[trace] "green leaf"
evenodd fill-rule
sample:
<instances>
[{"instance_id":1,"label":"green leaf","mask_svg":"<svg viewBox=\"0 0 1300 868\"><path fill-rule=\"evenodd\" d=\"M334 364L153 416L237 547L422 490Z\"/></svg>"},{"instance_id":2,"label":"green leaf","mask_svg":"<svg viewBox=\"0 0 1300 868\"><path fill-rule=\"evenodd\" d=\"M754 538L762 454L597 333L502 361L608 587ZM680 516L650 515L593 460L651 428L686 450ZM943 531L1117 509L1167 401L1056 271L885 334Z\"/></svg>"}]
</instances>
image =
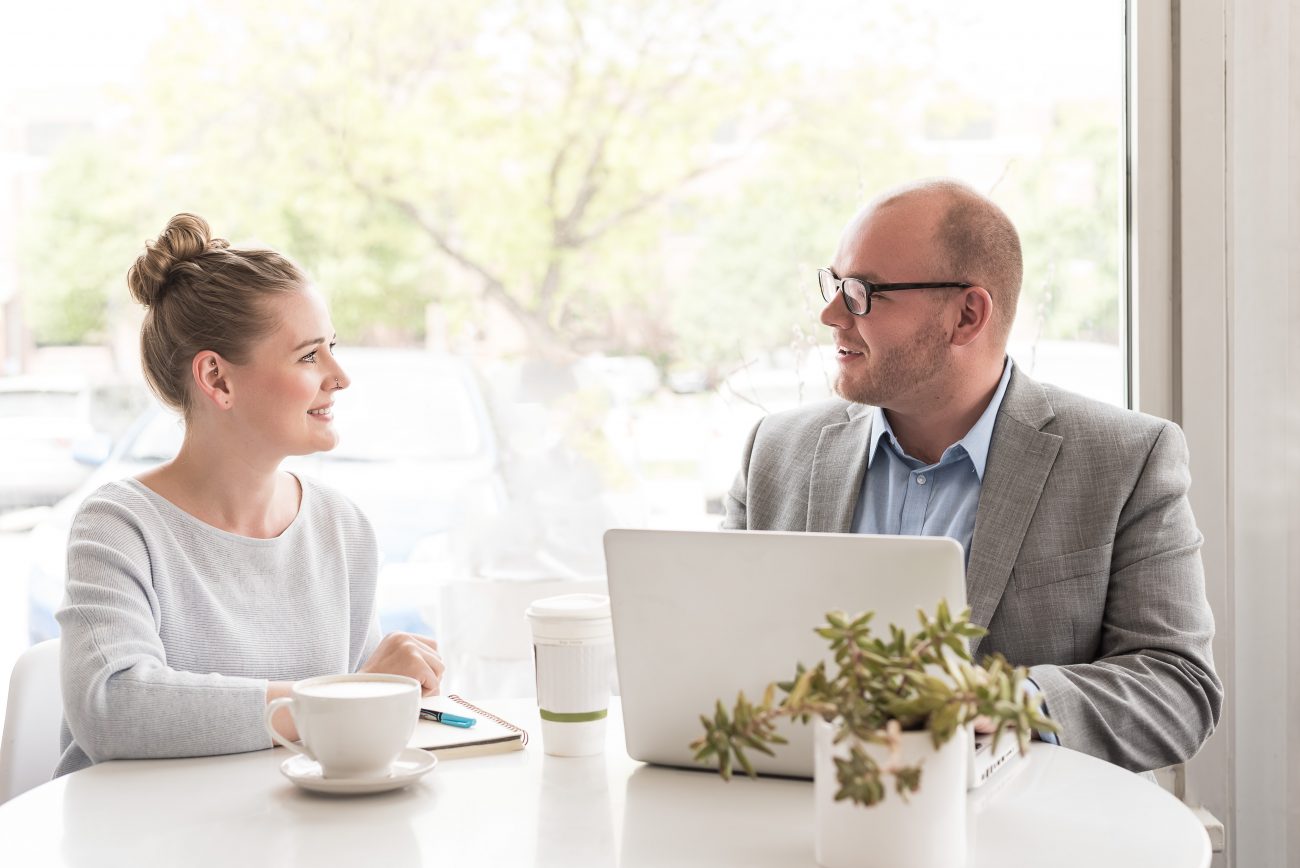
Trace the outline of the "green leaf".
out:
<instances>
[{"instance_id":1,"label":"green leaf","mask_svg":"<svg viewBox=\"0 0 1300 868\"><path fill-rule=\"evenodd\" d=\"M817 670L810 670L802 673L798 678L788 697L787 704L791 706L797 707L802 703L809 692L813 676L813 673Z\"/></svg>"},{"instance_id":2,"label":"green leaf","mask_svg":"<svg viewBox=\"0 0 1300 868\"><path fill-rule=\"evenodd\" d=\"M755 770L740 745L733 745L733 749L738 762L747 775L752 778L756 777Z\"/></svg>"},{"instance_id":3,"label":"green leaf","mask_svg":"<svg viewBox=\"0 0 1300 868\"><path fill-rule=\"evenodd\" d=\"M866 628L874 616L874 612L870 611L864 611L855 617L851 625L852 629L859 630Z\"/></svg>"}]
</instances>

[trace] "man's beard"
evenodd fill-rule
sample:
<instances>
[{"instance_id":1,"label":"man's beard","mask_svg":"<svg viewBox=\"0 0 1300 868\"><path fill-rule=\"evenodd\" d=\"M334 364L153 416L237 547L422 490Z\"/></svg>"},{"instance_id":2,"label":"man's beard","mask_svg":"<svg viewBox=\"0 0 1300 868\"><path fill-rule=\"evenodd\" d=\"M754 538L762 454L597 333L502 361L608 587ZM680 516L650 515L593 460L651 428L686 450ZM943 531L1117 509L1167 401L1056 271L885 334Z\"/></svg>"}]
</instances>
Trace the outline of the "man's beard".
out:
<instances>
[{"instance_id":1,"label":"man's beard","mask_svg":"<svg viewBox=\"0 0 1300 868\"><path fill-rule=\"evenodd\" d=\"M936 321L932 326L919 329L912 342L902 347L887 351L872 348L865 353L857 371L840 371L835 384L835 390L844 400L889 409L899 396L912 393L941 373L948 363L947 351L948 337Z\"/></svg>"}]
</instances>

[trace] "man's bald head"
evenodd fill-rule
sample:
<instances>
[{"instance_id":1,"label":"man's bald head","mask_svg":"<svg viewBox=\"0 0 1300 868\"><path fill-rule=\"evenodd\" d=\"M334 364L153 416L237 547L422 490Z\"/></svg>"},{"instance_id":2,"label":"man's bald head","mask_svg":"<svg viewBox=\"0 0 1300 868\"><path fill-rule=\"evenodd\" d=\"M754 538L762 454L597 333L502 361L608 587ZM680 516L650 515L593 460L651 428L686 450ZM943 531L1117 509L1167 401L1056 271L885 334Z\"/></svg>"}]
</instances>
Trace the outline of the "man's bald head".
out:
<instances>
[{"instance_id":1,"label":"man's bald head","mask_svg":"<svg viewBox=\"0 0 1300 868\"><path fill-rule=\"evenodd\" d=\"M850 226L844 242L849 243L870 216L898 208L920 209L925 223L931 227L930 239L917 239L918 244L928 240L935 258L933 279L956 280L984 287L993 299L995 311L991 325L1004 345L1014 319L1021 285L1023 266L1019 236L1013 224L999 206L967 185L948 179L934 179L907 185L887 191L868 204Z\"/></svg>"}]
</instances>

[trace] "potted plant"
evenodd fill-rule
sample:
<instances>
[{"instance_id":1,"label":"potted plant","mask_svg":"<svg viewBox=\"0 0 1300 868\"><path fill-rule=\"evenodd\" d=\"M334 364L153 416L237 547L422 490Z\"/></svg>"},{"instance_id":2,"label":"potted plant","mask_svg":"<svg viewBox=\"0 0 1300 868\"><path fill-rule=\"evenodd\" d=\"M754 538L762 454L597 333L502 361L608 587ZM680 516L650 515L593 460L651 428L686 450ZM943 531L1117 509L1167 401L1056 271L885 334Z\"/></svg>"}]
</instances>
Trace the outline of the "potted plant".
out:
<instances>
[{"instance_id":1,"label":"potted plant","mask_svg":"<svg viewBox=\"0 0 1300 868\"><path fill-rule=\"evenodd\" d=\"M965 797L970 728L981 717L994 729L994 740L1015 735L1023 754L1034 731L1057 729L1041 712L1039 700L1022 688L1027 669L1010 666L1000 654L974 664L967 642L987 632L969 621L970 609L953 619L945 602L940 602L933 618L919 610L920 631L910 634L891 624L888 638L871 635L872 611L853 616L831 611L816 632L828 641L835 668L832 674L823 660L808 670L800 663L791 682L768 685L757 705L740 693L730 713L719 699L712 717L701 715L704 734L691 745L697 761L715 763L725 780L736 766L753 777L750 750L772 755L772 746L786 743L775 727L781 718L814 723L814 786L816 802L816 859L827 868L962 866L966 855ZM776 702L777 687L785 696Z\"/></svg>"}]
</instances>

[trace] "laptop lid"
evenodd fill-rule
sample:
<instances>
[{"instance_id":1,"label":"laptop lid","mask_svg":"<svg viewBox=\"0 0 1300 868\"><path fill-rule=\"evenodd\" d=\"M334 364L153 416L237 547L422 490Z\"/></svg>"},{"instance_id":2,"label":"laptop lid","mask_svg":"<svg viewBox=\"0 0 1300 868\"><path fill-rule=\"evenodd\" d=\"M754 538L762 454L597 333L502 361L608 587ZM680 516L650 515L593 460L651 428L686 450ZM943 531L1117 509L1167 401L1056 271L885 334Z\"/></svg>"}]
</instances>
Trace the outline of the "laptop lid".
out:
<instances>
[{"instance_id":1,"label":"laptop lid","mask_svg":"<svg viewBox=\"0 0 1300 868\"><path fill-rule=\"evenodd\" d=\"M897 623L910 633L919 628L917 609L932 612L943 598L955 614L965 608L965 570L962 546L950 538L748 531L668 531L608 530L604 539L616 656L628 753L639 761L692 768L708 768L695 762L688 745L703 732L698 716L711 713L720 698L730 710L739 690L756 702L768 682L790 680L799 661L809 666L829 657L826 643L813 632L830 610L877 612L871 624L878 635L888 635L888 624ZM813 765L811 727L786 722L778 729L791 743L775 748L776 757L748 752L759 773L811 778Z\"/></svg>"}]
</instances>

